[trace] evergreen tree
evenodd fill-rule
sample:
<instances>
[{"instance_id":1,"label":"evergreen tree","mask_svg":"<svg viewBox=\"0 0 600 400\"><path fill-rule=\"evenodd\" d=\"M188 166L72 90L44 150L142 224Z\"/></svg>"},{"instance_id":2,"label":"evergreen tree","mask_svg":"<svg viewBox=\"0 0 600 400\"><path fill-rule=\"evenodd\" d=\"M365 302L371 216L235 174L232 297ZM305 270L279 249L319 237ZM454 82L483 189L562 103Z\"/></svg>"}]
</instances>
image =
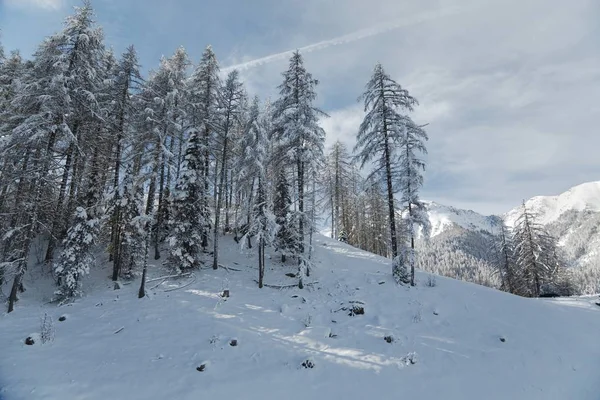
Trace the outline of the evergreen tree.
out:
<instances>
[{"instance_id":1,"label":"evergreen tree","mask_svg":"<svg viewBox=\"0 0 600 400\"><path fill-rule=\"evenodd\" d=\"M414 246L408 252L403 248L399 252L394 195L398 190L402 192L402 201L408 203L409 225L413 223L416 216L413 211L414 201L418 201L418 189L422 181L419 169L423 164L411 152L424 150L422 143L427 137L422 129L414 124L403 112L412 111L417 101L385 72L381 64L377 64L361 98L364 102L364 109L367 113L359 129L355 151L362 167L374 160L377 166L371 175L384 178L387 190L388 215L393 263L393 272L396 279L407 282L406 263L414 267Z\"/></svg>"},{"instance_id":2,"label":"evergreen tree","mask_svg":"<svg viewBox=\"0 0 600 400\"><path fill-rule=\"evenodd\" d=\"M197 268L201 265L202 241L203 228L207 225L203 220L202 199L205 189L203 183L203 159L201 135L195 128L190 131L180 176L172 196L172 218L170 222L172 229L172 235L169 239L170 251L169 263L173 269L179 272L186 271Z\"/></svg>"},{"instance_id":3,"label":"evergreen tree","mask_svg":"<svg viewBox=\"0 0 600 400\"><path fill-rule=\"evenodd\" d=\"M515 263L514 254L514 243L510 232L504 223L501 220L499 233L496 239L496 244L497 264L500 275L501 283L501 289L510 293L517 294L523 293L522 283Z\"/></svg>"},{"instance_id":4,"label":"evergreen tree","mask_svg":"<svg viewBox=\"0 0 600 400\"><path fill-rule=\"evenodd\" d=\"M95 135L98 120L101 116L97 95L100 91L103 77L102 62L105 54L103 30L94 22L94 12L89 1L84 1L83 7L75 7L75 13L66 19L64 29L46 40L36 54L36 64L41 73L42 80L49 80L50 84L46 86L42 83L37 83L34 89L47 88L50 92L43 100L45 104L40 111L47 121L54 126L62 126L66 135L65 141L68 145L64 152L65 158L56 207L52 221L48 246L45 259L48 263L53 259L56 241L62 237L72 211L77 200L75 199L84 169L84 165L87 160L83 152L88 146L81 146L79 142L85 142L87 135ZM44 72L49 67L49 74ZM87 136L91 140L95 136Z\"/></svg>"},{"instance_id":5,"label":"evergreen tree","mask_svg":"<svg viewBox=\"0 0 600 400\"><path fill-rule=\"evenodd\" d=\"M54 293L62 299L72 298L77 295L81 294L80 286L82 277L89 273L90 267L94 263L94 258L92 252L92 248L99 229L99 220L90 215L83 207L77 207L72 223L68 230L64 244L64 248L58 261L54 268L54 273L60 288Z\"/></svg>"},{"instance_id":6,"label":"evergreen tree","mask_svg":"<svg viewBox=\"0 0 600 400\"><path fill-rule=\"evenodd\" d=\"M130 165L127 165L111 205L119 209L118 216L118 224L116 228L118 231L118 236L111 239L111 243L119 249L114 251L113 280L123 277L129 279L133 277L133 273L141 266L145 250L145 243L147 239L147 219L143 214L144 193L138 182L138 178L134 174ZM115 215L114 210L108 210L110 214ZM116 271L114 265L118 266Z\"/></svg>"},{"instance_id":7,"label":"evergreen tree","mask_svg":"<svg viewBox=\"0 0 600 400\"><path fill-rule=\"evenodd\" d=\"M319 117L327 115L313 105L316 98L315 88L318 83L306 69L301 55L297 50L291 57L288 70L283 73L284 81L279 87L280 97L273 105L274 129L272 137L277 143L277 150L278 165L285 167L294 165L296 170L297 204L298 215L293 218L297 221L299 243L296 247L298 253L299 267L299 287L303 288L303 278L306 273L306 261L303 256L304 251L305 219L305 189L307 172L312 164L318 162L323 156L325 133L318 123Z\"/></svg>"},{"instance_id":8,"label":"evergreen tree","mask_svg":"<svg viewBox=\"0 0 600 400\"><path fill-rule=\"evenodd\" d=\"M208 244L208 234L211 228L209 209L209 180L210 154L214 137L213 130L217 118L221 95L221 82L219 76L219 65L211 46L207 46L198 65L189 80L190 99L188 112L191 126L201 132L202 158L203 158L202 179L204 188L201 207L202 218L205 222L202 235L202 247L206 248Z\"/></svg>"},{"instance_id":9,"label":"evergreen tree","mask_svg":"<svg viewBox=\"0 0 600 400\"><path fill-rule=\"evenodd\" d=\"M270 115L266 112L260 114L258 98L255 98L250 109L249 118L245 132L245 136L250 138L249 145L243 150L242 159L243 164L241 171L243 179L256 181L256 192L253 196L252 207L247 212L250 217L246 235L256 237L258 245L259 288L262 288L265 270L265 247L273 244L278 227L267 198L267 189L268 181L267 177L268 145L267 134L270 128Z\"/></svg>"},{"instance_id":10,"label":"evergreen tree","mask_svg":"<svg viewBox=\"0 0 600 400\"><path fill-rule=\"evenodd\" d=\"M152 244L154 248L154 259L160 259L160 245L165 235L165 219L167 204L167 198L172 166L175 158L173 151L183 139L184 118L186 117L184 100L187 96L187 89L185 73L189 63L185 50L180 46L171 57L162 59L159 68L151 77L144 88L143 105L146 115L144 123L148 125L151 135L148 139L152 148L152 157L149 163L151 171L146 209L146 214L153 215L154 219L152 230Z\"/></svg>"},{"instance_id":11,"label":"evergreen tree","mask_svg":"<svg viewBox=\"0 0 600 400\"><path fill-rule=\"evenodd\" d=\"M290 208L291 204L290 187L284 170L282 169L277 176L274 197L274 210L275 220L278 227L275 242L275 249L281 253L281 261L285 263L287 255L294 255L296 243L293 233L294 229L291 225L291 212Z\"/></svg>"},{"instance_id":12,"label":"evergreen tree","mask_svg":"<svg viewBox=\"0 0 600 400\"><path fill-rule=\"evenodd\" d=\"M133 92L142 80L137 59L137 55L134 48L130 46L123 55L121 59L111 71L112 79L109 86L108 97L112 100L109 115L110 126L108 127L109 133L113 141L113 154L114 172L112 184L114 193L112 199L114 206L111 211L111 254L113 261L113 270L112 279L117 280L122 270L122 262L128 259L121 256L122 244L127 242L123 240L123 227L127 225L129 221L140 214L125 217L126 212L122 210L121 199L122 195L129 194L130 198L125 201L125 205L132 205L135 192L128 192L134 190L133 177L133 171L130 167L125 176L128 180L124 186L123 194L118 188L121 180L121 168L128 144L134 143L135 138L128 136L133 110Z\"/></svg>"},{"instance_id":13,"label":"evergreen tree","mask_svg":"<svg viewBox=\"0 0 600 400\"><path fill-rule=\"evenodd\" d=\"M347 235L349 219L346 214L349 213L347 200L350 195L350 190L349 186L351 182L353 173L351 161L351 157L346 146L338 140L332 145L331 149L326 158L324 173L324 194L326 199L325 203L330 210L331 218L331 225L332 237L341 240L342 235L347 242Z\"/></svg>"},{"instance_id":14,"label":"evergreen tree","mask_svg":"<svg viewBox=\"0 0 600 400\"><path fill-rule=\"evenodd\" d=\"M218 178L218 185L216 193L215 216L213 243L214 248L213 253L213 269L218 269L219 239L220 220L222 205L225 197L227 196L225 188L225 181L227 174L227 163L232 145L231 141L234 129L240 124L240 120L243 110L243 100L245 93L242 84L239 80L239 74L236 69L228 74L226 81L222 89L221 105L219 111L219 117L215 122L215 128L217 135L217 142L220 148L220 172Z\"/></svg>"},{"instance_id":15,"label":"evergreen tree","mask_svg":"<svg viewBox=\"0 0 600 400\"><path fill-rule=\"evenodd\" d=\"M424 143L428 138L424 130L407 117L406 122L399 145L400 149L397 154L397 171L391 170L398 175L398 185L402 194L401 201L405 206L403 214L407 229L407 235L411 246L405 248L405 256L394 261L394 275L398 282L408 283L405 278L405 272L410 264L410 284L414 287L415 264L416 260L415 251L415 225L421 226L424 238L429 238L429 219L425 209L419 198L418 192L423 183L422 171L426 168L424 161L418 157L416 153L427 154L426 148Z\"/></svg>"},{"instance_id":16,"label":"evergreen tree","mask_svg":"<svg viewBox=\"0 0 600 400\"><path fill-rule=\"evenodd\" d=\"M535 221L535 217L527 208L523 201L520 217L517 218L513 232L514 247L516 262L522 276L526 291L524 294L531 297L538 297L543 293L544 289L550 289L558 283L563 265L558 253L556 245L556 240L540 225Z\"/></svg>"}]
</instances>

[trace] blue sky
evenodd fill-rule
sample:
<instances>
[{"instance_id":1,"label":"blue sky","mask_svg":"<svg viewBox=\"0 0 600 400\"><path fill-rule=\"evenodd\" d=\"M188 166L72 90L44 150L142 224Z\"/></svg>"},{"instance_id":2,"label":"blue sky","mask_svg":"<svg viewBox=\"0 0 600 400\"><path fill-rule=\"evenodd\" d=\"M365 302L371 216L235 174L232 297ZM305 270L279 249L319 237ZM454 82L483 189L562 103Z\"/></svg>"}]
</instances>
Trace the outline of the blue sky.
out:
<instances>
[{"instance_id":1,"label":"blue sky","mask_svg":"<svg viewBox=\"0 0 600 400\"><path fill-rule=\"evenodd\" d=\"M161 55L169 55L182 44L196 63L206 44L212 44L223 67L238 66L250 92L273 97L290 50L301 48L308 68L319 81L319 105L332 116L323 122L330 144L337 138L352 145L363 111L356 101L376 61L382 62L387 71L422 103L413 114L418 123L429 123L429 163L422 198L486 213L502 213L532 196L557 194L584 181L600 180L600 136L597 122L600 116L600 3L596 0L463 0L459 1L441 0L202 0L94 0L98 22L104 27L107 41L119 54L128 44L135 44L145 71L156 66ZM28 57L42 38L56 31L77 0L0 0L1 40L7 50L18 48Z\"/></svg>"}]
</instances>

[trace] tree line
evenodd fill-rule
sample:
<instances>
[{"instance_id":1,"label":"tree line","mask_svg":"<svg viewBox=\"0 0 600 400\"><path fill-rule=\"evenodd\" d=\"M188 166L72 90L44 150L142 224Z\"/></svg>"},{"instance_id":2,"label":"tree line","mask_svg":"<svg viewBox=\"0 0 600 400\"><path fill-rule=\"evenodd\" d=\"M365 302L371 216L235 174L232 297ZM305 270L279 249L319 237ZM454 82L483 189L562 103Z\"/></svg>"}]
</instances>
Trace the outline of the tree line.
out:
<instances>
[{"instance_id":1,"label":"tree line","mask_svg":"<svg viewBox=\"0 0 600 400\"><path fill-rule=\"evenodd\" d=\"M29 61L16 52L0 53L0 281L10 286L8 310L12 311L23 286L24 273L34 261L32 246L43 246L42 263L50 267L57 286L56 300L64 301L82 293L82 278L93 267L96 252L103 247L109 255L113 281L142 275L139 296L144 297L149 257L159 260L180 274L206 266L219 269L219 238L227 233L243 246L257 248L260 287L264 285L265 247L272 247L284 262L298 263L298 285L301 289L312 268L312 239L319 216L329 209L333 237L394 259L394 276L401 282L414 284L414 224L423 222L418 194L422 181L425 130L407 115L418 102L377 64L363 96L367 116L359 128L357 148L351 153L341 141L325 150L325 133L319 122L328 115L315 106L318 82L307 69L299 51L291 56L275 101L263 101L248 94L236 70L223 75L213 49L208 46L195 66L181 47L171 56L162 58L157 69L143 77L133 45L118 57L105 45L102 28L95 22L91 3L87 1L65 20L63 30L43 40ZM406 229L397 227L398 200L403 204ZM365 179L359 171L361 166L373 171Z\"/></svg>"}]
</instances>

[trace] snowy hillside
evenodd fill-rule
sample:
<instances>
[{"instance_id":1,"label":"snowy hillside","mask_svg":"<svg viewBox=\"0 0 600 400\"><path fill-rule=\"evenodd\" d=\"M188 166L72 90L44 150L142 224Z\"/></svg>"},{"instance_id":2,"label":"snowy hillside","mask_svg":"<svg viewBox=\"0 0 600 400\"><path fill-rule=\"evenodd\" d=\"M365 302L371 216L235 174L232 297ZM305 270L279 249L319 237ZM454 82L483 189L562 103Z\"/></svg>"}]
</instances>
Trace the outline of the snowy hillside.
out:
<instances>
[{"instance_id":1,"label":"snowy hillside","mask_svg":"<svg viewBox=\"0 0 600 400\"><path fill-rule=\"evenodd\" d=\"M417 288L400 287L392 282L389 261L318 235L315 245L316 268L311 273L309 289L256 287L255 256L240 254L230 237L223 238L223 264L231 269L197 271L194 279L149 281L150 297L136 299L137 282L114 291L108 279L108 269L86 279L87 296L70 305L60 307L44 304L52 290L30 285L14 313L1 315L2 337L0 341L0 396L3 400L24 399L320 399L404 398L461 400L466 399L562 399L597 400L600 389L597 336L600 326L600 307L593 305L594 299L560 302L521 298L476 285L438 277L436 286L427 286L428 276L419 272ZM297 280L284 274L296 272L293 263L285 266L268 259L266 282L272 285L293 285ZM45 312L54 319L55 334L52 342L27 346L22 343L27 336L40 332L40 317ZM154 265L151 278L167 274ZM228 288L231 295L227 300L219 295Z\"/></svg>"},{"instance_id":2,"label":"snowy hillside","mask_svg":"<svg viewBox=\"0 0 600 400\"><path fill-rule=\"evenodd\" d=\"M527 208L537 215L537 222L545 225L556 221L565 213L571 211L585 211L600 212L600 181L586 183L576 186L561 194L556 196L537 196L530 199L526 203ZM517 206L506 214L504 218L508 226L513 226L520 212L520 206Z\"/></svg>"},{"instance_id":3,"label":"snowy hillside","mask_svg":"<svg viewBox=\"0 0 600 400\"><path fill-rule=\"evenodd\" d=\"M431 225L431 237L437 236L446 230L454 226L459 226L465 229L475 231L492 231L497 222L497 217L493 216L485 216L471 210L466 210L444 205L431 201L424 201Z\"/></svg>"}]
</instances>

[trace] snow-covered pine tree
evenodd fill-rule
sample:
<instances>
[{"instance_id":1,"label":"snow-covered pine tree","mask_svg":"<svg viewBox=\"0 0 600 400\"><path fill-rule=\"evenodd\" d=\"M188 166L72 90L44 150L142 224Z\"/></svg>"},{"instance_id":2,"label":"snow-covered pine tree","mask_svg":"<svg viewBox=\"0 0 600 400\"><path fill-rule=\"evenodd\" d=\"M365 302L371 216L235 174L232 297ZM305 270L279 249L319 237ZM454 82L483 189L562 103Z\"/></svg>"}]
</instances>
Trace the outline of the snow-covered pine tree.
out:
<instances>
[{"instance_id":1,"label":"snow-covered pine tree","mask_svg":"<svg viewBox=\"0 0 600 400\"><path fill-rule=\"evenodd\" d=\"M352 168L351 157L346 145L338 140L332 146L326 158L325 166L323 172L325 203L329 208L331 216L331 231L332 237L341 240L342 235L347 242L348 220L348 216L344 214L350 211L345 209L350 192L349 187L353 173Z\"/></svg>"},{"instance_id":2,"label":"snow-covered pine tree","mask_svg":"<svg viewBox=\"0 0 600 400\"><path fill-rule=\"evenodd\" d=\"M301 55L297 50L291 57L288 70L283 73L284 80L282 84L278 86L280 93L280 98L273 103L273 121L274 127L272 138L277 142L276 155L278 160L277 165L282 167L295 166L296 174L297 200L297 209L298 215L294 218L297 222L299 241L297 248L299 264L299 288L303 288L303 278L306 273L306 264L302 255L304 251L305 219L304 213L306 173L311 164L315 163L323 157L325 133L318 123L320 117L327 115L313 105L316 98L315 88L318 83L306 69Z\"/></svg>"},{"instance_id":3,"label":"snow-covered pine tree","mask_svg":"<svg viewBox=\"0 0 600 400\"><path fill-rule=\"evenodd\" d=\"M252 200L250 209L246 211L249 217L246 236L256 238L258 246L259 288L262 288L265 270L265 247L273 244L278 227L269 203L267 193L268 180L267 175L267 164L269 159L267 134L271 128L270 116L268 112L259 113L259 99L255 97L250 108L249 117L244 134L249 140L241 155L241 161L240 176L247 181L255 181L257 185L251 184L252 189L256 185L255 193L251 196ZM241 243L247 243L244 237Z\"/></svg>"},{"instance_id":4,"label":"snow-covered pine tree","mask_svg":"<svg viewBox=\"0 0 600 400\"><path fill-rule=\"evenodd\" d=\"M403 144L407 142L407 127L410 120L402 113L411 111L418 102L385 72L382 65L378 63L375 67L373 74L366 86L366 90L360 98L364 101L364 109L367 113L359 129L355 151L362 167L375 160L375 169L372 174L380 176L384 179L387 189L388 211L392 256L394 260L393 273L397 280L406 282L410 280L405 270L406 264L411 262L410 256L411 252L399 251L398 240L398 231L396 223L396 210L394 202L394 194L401 190L403 194L403 201L411 201L417 192L412 188L406 193L407 188L406 183L402 181L403 174L409 172L402 169L402 162L413 158L409 157L402 158L402 152L407 150ZM423 139L415 125L413 137ZM414 182L415 177L405 177ZM412 169L415 164L409 163Z\"/></svg>"},{"instance_id":5,"label":"snow-covered pine tree","mask_svg":"<svg viewBox=\"0 0 600 400\"><path fill-rule=\"evenodd\" d=\"M291 204L290 186L284 169L280 169L275 186L275 192L273 196L274 210L275 220L278 226L275 242L275 249L280 252L282 263L285 263L287 255L294 255L296 246L294 234L294 227L291 226L291 212L290 208Z\"/></svg>"},{"instance_id":6,"label":"snow-covered pine tree","mask_svg":"<svg viewBox=\"0 0 600 400\"><path fill-rule=\"evenodd\" d=\"M514 248L516 263L525 286L525 291L524 295L532 297L539 297L545 290L552 290L552 286L557 284L561 275L561 270L564 265L557 250L556 240L539 224L535 221L535 215L528 210L525 202L523 202L520 215L516 221L513 231Z\"/></svg>"},{"instance_id":7,"label":"snow-covered pine tree","mask_svg":"<svg viewBox=\"0 0 600 400\"><path fill-rule=\"evenodd\" d=\"M10 234L3 237L3 259L11 264L14 277L9 299L9 312L14 309L18 290L22 288L22 279L26 269L32 242L40 226L45 227L55 222L56 215L50 215L47 211L56 209L55 196L55 187L60 186L59 198L63 199L65 185L58 184L55 179L59 177L54 171L67 168L68 163L60 163L65 149L58 144L69 142L73 136L63 117L70 99L65 87L63 64L60 59L62 54L61 41L55 36L43 42L34 55L34 62L26 65L18 84L13 91L14 95L4 112L0 129L2 133L2 145L0 159L10 164L10 168L3 168L3 175L10 173L12 181L19 183L8 188L12 191L11 202L12 213L9 224L12 228ZM8 201L7 195L2 201Z\"/></svg>"},{"instance_id":8,"label":"snow-covered pine tree","mask_svg":"<svg viewBox=\"0 0 600 400\"><path fill-rule=\"evenodd\" d=\"M202 173L204 165L202 141L201 133L196 129L191 129L188 140L179 179L172 194L172 218L170 222L172 233L168 241L170 246L170 255L168 263L172 268L178 272L188 271L201 266L202 242L202 236L206 222L202 219L204 218L202 198L205 190Z\"/></svg>"},{"instance_id":9,"label":"snow-covered pine tree","mask_svg":"<svg viewBox=\"0 0 600 400\"><path fill-rule=\"evenodd\" d=\"M156 87L158 96L157 107L154 115L158 116L156 128L155 161L158 161L156 172L158 198L153 230L154 259L160 259L160 243L163 239L165 224L165 218L171 166L174 156L173 152L176 142L182 143L183 139L184 100L186 96L186 70L190 63L184 48L180 46L171 57L163 60L155 78Z\"/></svg>"},{"instance_id":10,"label":"snow-covered pine tree","mask_svg":"<svg viewBox=\"0 0 600 400\"><path fill-rule=\"evenodd\" d=\"M58 261L54 267L54 274L58 282L59 288L55 293L61 301L70 298L80 294L80 279L85 275L89 273L90 267L94 262L94 258L92 252L92 248L99 229L100 221L88 210L83 207L77 207L71 225L67 231L67 235L63 244L63 250Z\"/></svg>"},{"instance_id":11,"label":"snow-covered pine tree","mask_svg":"<svg viewBox=\"0 0 600 400\"><path fill-rule=\"evenodd\" d=\"M75 14L67 17L63 30L47 39L37 53L36 60L39 69L43 71L46 66L52 68L51 76L45 77L52 82L48 89L52 90L58 97L48 97L44 99L51 111L51 124L65 127L67 147L64 152L65 158L59 191L51 227L48 245L45 258L48 263L53 259L56 243L63 235L72 210L77 202L75 198L87 158L81 151L88 147L80 145L79 141L85 141L83 135L96 131L94 124L100 115L100 111L97 96L100 90L103 78L102 63L105 54L103 30L94 22L94 12L90 2L85 0L82 7L75 7Z\"/></svg>"},{"instance_id":12,"label":"snow-covered pine tree","mask_svg":"<svg viewBox=\"0 0 600 400\"><path fill-rule=\"evenodd\" d=\"M201 132L202 158L203 158L202 179L204 188L201 207L202 217L206 224L203 228L202 238L202 246L205 250L208 245L208 235L211 229L209 207L209 178L210 156L214 135L213 127L218 116L222 85L219 76L219 65L211 46L207 46L198 65L193 72L188 84L190 94L188 108L189 123L191 127Z\"/></svg>"},{"instance_id":13,"label":"snow-covered pine tree","mask_svg":"<svg viewBox=\"0 0 600 400\"><path fill-rule=\"evenodd\" d=\"M144 254L148 232L147 227L148 219L143 215L144 193L138 182L138 178L133 173L132 166L128 162L124 171L123 176L116 189L117 192L108 203L109 207L108 213L115 216L114 208L119 207L118 223L112 221L113 227L118 233L117 238L111 237L111 245L116 246L112 250L114 255L113 262L113 280L117 281L120 276L128 279L132 278L134 271L140 267Z\"/></svg>"},{"instance_id":14,"label":"snow-covered pine tree","mask_svg":"<svg viewBox=\"0 0 600 400\"><path fill-rule=\"evenodd\" d=\"M107 119L111 122L108 127L108 133L113 141L113 156L114 172L112 185L114 206L112 210L111 223L111 253L113 260L113 270L112 279L117 280L122 270L122 264L127 258L121 257L123 228L130 219L123 220L124 214L122 209L121 194L135 195L127 192L133 187L133 169L129 166L126 173L127 185L123 184L123 193L118 189L121 181L121 168L125 154L124 149L135 142L135 138L128 135L133 111L133 92L142 80L137 59L137 55L133 46L129 46L111 72L112 75L108 90L108 96L111 100L111 109ZM133 197L126 200L125 205L129 205Z\"/></svg>"},{"instance_id":15,"label":"snow-covered pine tree","mask_svg":"<svg viewBox=\"0 0 600 400\"><path fill-rule=\"evenodd\" d=\"M213 122L216 135L216 143L219 148L220 159L219 163L220 169L216 194L215 215L215 221L213 233L213 269L218 269L218 265L220 225L220 215L224 199L227 195L225 188L225 181L227 173L227 163L232 145L231 141L234 129L239 125L243 109L244 98L246 95L242 84L239 80L239 74L237 70L233 70L228 75L225 83L221 90L222 96L219 111L219 116Z\"/></svg>"},{"instance_id":16,"label":"snow-covered pine tree","mask_svg":"<svg viewBox=\"0 0 600 400\"><path fill-rule=\"evenodd\" d=\"M76 207L72 221L68 228L61 255L58 262L54 268L54 273L60 288L56 293L63 300L81 294L80 288L82 276L89 273L90 267L94 264L93 248L100 230L102 220L105 214L101 202L102 186L100 182L101 171L99 149L98 143L90 143L93 153L86 173L81 185L85 191L80 201L81 205Z\"/></svg>"},{"instance_id":17,"label":"snow-covered pine tree","mask_svg":"<svg viewBox=\"0 0 600 400\"><path fill-rule=\"evenodd\" d=\"M15 224L11 222L18 212L19 205L15 200L16 195L25 196L24 180L17 178L27 170L31 160L26 154L31 154L31 150L21 149L17 150L13 147L11 151L4 147L13 145L19 146L18 140L13 143L12 129L19 124L24 116L19 117L13 114L17 110L10 104L22 85L21 80L25 69L20 56L18 52L13 52L8 59L0 62L0 122L0 159L0 215L4 216L0 222L0 238L9 230L14 228ZM0 261L2 258L1 254L7 242L0 240ZM3 275L0 269L0 285L3 281Z\"/></svg>"},{"instance_id":18,"label":"snow-covered pine tree","mask_svg":"<svg viewBox=\"0 0 600 400\"><path fill-rule=\"evenodd\" d=\"M496 262L500 277L501 283L500 289L513 294L521 294L523 290L521 279L515 263L514 254L514 245L512 235L508 228L503 221L500 221L499 231L497 236L495 238Z\"/></svg>"},{"instance_id":19,"label":"snow-covered pine tree","mask_svg":"<svg viewBox=\"0 0 600 400\"><path fill-rule=\"evenodd\" d=\"M414 287L415 264L416 260L415 249L415 225L421 226L424 239L429 238L430 225L428 216L424 207L419 198L419 191L423 183L423 177L422 173L425 169L425 163L416 153L427 154L425 143L428 137L422 126L417 125L407 116L406 123L402 133L397 154L397 168L392 168L392 173L397 175L398 185L402 194L401 201L404 205L403 217L407 228L407 235L411 246L406 248L406 256L394 262L395 271L394 275L399 282L405 282L404 275L406 264L398 261L405 261L410 267L410 284Z\"/></svg>"}]
</instances>

